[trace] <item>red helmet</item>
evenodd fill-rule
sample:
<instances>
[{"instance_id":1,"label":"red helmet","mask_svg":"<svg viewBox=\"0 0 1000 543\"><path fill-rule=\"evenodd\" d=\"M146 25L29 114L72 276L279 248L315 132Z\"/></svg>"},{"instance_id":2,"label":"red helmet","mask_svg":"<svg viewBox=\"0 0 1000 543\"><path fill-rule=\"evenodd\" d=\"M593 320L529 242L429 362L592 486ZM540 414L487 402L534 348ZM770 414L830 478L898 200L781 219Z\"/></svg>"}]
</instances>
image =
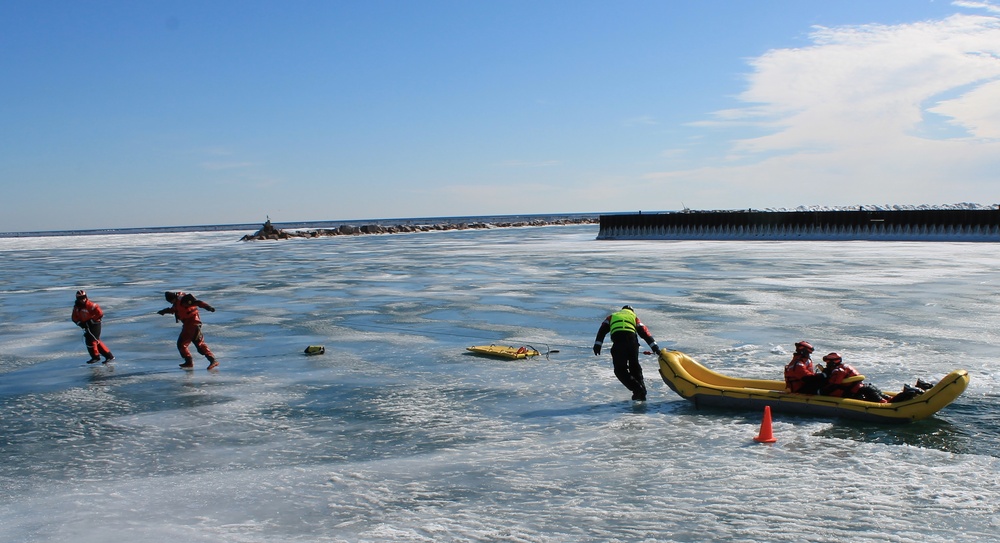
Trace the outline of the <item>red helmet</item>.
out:
<instances>
[{"instance_id":1,"label":"red helmet","mask_svg":"<svg viewBox=\"0 0 1000 543\"><path fill-rule=\"evenodd\" d=\"M809 343L805 341L802 341L795 343L796 352L802 352L800 353L810 354L814 351L814 347Z\"/></svg>"},{"instance_id":2,"label":"red helmet","mask_svg":"<svg viewBox=\"0 0 1000 543\"><path fill-rule=\"evenodd\" d=\"M76 297L78 300L81 299L86 299L87 295L85 291L83 290L78 290L76 293Z\"/></svg>"},{"instance_id":3,"label":"red helmet","mask_svg":"<svg viewBox=\"0 0 1000 543\"><path fill-rule=\"evenodd\" d=\"M823 357L823 361L829 364L837 365L842 363L842 359L840 355L835 352L831 352Z\"/></svg>"}]
</instances>

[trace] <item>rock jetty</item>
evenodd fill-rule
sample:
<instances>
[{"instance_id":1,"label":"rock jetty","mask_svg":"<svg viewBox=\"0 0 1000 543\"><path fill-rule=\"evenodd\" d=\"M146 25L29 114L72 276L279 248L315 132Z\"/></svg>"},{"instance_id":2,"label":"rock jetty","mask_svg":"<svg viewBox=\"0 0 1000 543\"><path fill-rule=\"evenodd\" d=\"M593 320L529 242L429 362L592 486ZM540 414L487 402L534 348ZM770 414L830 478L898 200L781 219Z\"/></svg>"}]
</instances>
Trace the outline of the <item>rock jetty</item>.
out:
<instances>
[{"instance_id":1,"label":"rock jetty","mask_svg":"<svg viewBox=\"0 0 1000 543\"><path fill-rule=\"evenodd\" d=\"M335 236L350 236L380 234L392 234L460 230L572 225L589 224L599 224L600 218L596 217L564 218L549 220L531 220L507 222L467 222L424 224L397 224L393 225L369 224L358 226L343 224L336 228L308 230L284 230L275 228L268 219L257 232L243 236L240 241L276 240L298 238L313 238Z\"/></svg>"}]
</instances>

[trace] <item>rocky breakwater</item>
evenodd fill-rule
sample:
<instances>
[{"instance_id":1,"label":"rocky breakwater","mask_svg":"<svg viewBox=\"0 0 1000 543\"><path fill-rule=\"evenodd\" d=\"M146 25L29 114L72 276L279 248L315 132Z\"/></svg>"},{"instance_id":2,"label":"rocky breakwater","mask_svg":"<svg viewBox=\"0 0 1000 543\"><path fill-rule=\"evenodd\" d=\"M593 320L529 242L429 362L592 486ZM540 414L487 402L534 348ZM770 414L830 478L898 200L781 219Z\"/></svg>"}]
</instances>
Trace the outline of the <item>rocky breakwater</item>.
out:
<instances>
[{"instance_id":1,"label":"rocky breakwater","mask_svg":"<svg viewBox=\"0 0 1000 543\"><path fill-rule=\"evenodd\" d=\"M467 222L424 224L397 224L393 225L371 224L359 226L344 224L335 228L308 230L284 230L274 227L268 219L257 232L243 236L240 241L275 240L298 238L315 238L319 237L409 233L479 229L529 227L592 224L599 224L600 217L583 217L581 218L563 218L547 220L537 220L486 222Z\"/></svg>"}]
</instances>

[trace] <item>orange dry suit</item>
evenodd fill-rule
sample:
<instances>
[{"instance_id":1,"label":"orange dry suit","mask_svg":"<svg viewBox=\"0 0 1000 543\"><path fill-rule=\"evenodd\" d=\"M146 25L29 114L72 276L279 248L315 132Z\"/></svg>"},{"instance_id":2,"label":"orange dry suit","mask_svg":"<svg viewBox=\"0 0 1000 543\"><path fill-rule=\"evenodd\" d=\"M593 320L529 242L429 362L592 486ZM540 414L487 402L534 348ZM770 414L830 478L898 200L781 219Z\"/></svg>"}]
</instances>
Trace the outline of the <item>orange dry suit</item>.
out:
<instances>
[{"instance_id":1,"label":"orange dry suit","mask_svg":"<svg viewBox=\"0 0 1000 543\"><path fill-rule=\"evenodd\" d=\"M101 321L104 315L102 310L98 304L84 297L83 299L74 304L71 316L72 321L84 329L84 337L87 348L92 360L97 360L102 355L109 359L114 358L105 343L100 339L101 333Z\"/></svg>"},{"instance_id":2,"label":"orange dry suit","mask_svg":"<svg viewBox=\"0 0 1000 543\"><path fill-rule=\"evenodd\" d=\"M188 346L193 343L197 351L214 363L214 355L204 340L201 327L202 325L198 308L204 308L214 312L214 308L210 305L203 301L194 299L193 296L181 292L177 292L172 306L161 310L160 314L175 314L175 321L182 322L182 328L177 341L177 347L180 354L187 363L193 360ZM188 304L182 302L186 297L194 301Z\"/></svg>"},{"instance_id":3,"label":"orange dry suit","mask_svg":"<svg viewBox=\"0 0 1000 543\"><path fill-rule=\"evenodd\" d=\"M831 367L827 366L828 377L826 383L821 390L822 394L830 396L856 399L879 403L887 402L879 389L869 383L864 383L862 374L850 365L841 363Z\"/></svg>"},{"instance_id":4,"label":"orange dry suit","mask_svg":"<svg viewBox=\"0 0 1000 543\"><path fill-rule=\"evenodd\" d=\"M784 377L788 392L808 394L816 394L825 381L825 376L821 373L816 373L811 359L808 354L794 353L792 360L784 367Z\"/></svg>"}]
</instances>

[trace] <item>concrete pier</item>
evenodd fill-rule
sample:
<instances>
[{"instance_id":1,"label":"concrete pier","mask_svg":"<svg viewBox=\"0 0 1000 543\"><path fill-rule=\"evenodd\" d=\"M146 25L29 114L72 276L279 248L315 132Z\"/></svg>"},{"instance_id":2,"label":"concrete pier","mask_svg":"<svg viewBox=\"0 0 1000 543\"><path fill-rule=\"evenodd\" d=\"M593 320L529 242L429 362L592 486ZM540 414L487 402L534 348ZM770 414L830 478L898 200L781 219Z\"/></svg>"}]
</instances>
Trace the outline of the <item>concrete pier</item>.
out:
<instances>
[{"instance_id":1,"label":"concrete pier","mask_svg":"<svg viewBox=\"0 0 1000 543\"><path fill-rule=\"evenodd\" d=\"M833 240L1000 242L1000 209L941 209L937 210L848 211L802 211L780 212L758 211L690 211L663 213L610 214L600 216L600 228L597 239L602 240Z\"/></svg>"}]
</instances>

